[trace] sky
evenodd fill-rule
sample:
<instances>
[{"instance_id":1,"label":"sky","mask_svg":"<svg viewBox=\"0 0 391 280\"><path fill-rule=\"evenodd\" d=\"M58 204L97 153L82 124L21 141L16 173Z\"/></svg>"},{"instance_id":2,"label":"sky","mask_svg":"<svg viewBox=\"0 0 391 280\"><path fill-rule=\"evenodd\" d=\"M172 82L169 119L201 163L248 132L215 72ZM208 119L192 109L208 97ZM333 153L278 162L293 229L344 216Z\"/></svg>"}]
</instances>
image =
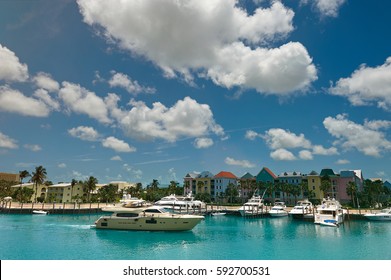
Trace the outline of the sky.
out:
<instances>
[{"instance_id":1,"label":"sky","mask_svg":"<svg viewBox=\"0 0 391 280\"><path fill-rule=\"evenodd\" d=\"M0 172L17 173L22 170L33 171L40 165L46 168L48 179L55 183L96 177L101 184L116 181L141 182L145 186L156 179L163 185L175 180L182 184L186 173L208 171L215 174L226 170L241 178L246 172L256 175L265 166L277 175L294 171L305 174L331 167L334 171L362 169L364 178L391 179L391 28L391 1L347 0L284 0L280 1L258 0L180 0L107 1L103 0L53 1L46 0L26 1L0 1Z\"/></svg>"}]
</instances>

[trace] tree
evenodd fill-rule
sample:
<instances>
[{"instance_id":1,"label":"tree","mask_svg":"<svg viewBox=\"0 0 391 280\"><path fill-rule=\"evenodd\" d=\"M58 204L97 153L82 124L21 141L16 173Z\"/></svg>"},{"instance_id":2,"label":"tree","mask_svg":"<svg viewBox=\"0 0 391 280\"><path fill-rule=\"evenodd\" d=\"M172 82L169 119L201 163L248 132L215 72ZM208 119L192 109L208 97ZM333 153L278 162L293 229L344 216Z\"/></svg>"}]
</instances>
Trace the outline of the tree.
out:
<instances>
[{"instance_id":1,"label":"tree","mask_svg":"<svg viewBox=\"0 0 391 280\"><path fill-rule=\"evenodd\" d=\"M321 178L321 182L320 189L323 193L323 197L325 198L325 197L329 196L329 195L331 191L331 184L330 179L328 175L326 175Z\"/></svg>"},{"instance_id":2,"label":"tree","mask_svg":"<svg viewBox=\"0 0 391 280\"><path fill-rule=\"evenodd\" d=\"M177 190L179 183L175 181L170 181L170 184L168 188L168 194L177 194Z\"/></svg>"},{"instance_id":3,"label":"tree","mask_svg":"<svg viewBox=\"0 0 391 280\"><path fill-rule=\"evenodd\" d=\"M29 172L26 170L22 170L24 171L19 171L20 185L20 202L22 202L22 191L23 179L24 179L31 176Z\"/></svg>"},{"instance_id":4,"label":"tree","mask_svg":"<svg viewBox=\"0 0 391 280\"><path fill-rule=\"evenodd\" d=\"M229 183L225 191L225 196L229 198L229 202L232 203L234 202L234 197L235 199L238 195L239 194L238 189L236 185L232 183Z\"/></svg>"},{"instance_id":5,"label":"tree","mask_svg":"<svg viewBox=\"0 0 391 280\"><path fill-rule=\"evenodd\" d=\"M37 196L38 188L38 184L43 184L47 176L47 174L46 170L43 166L39 166L35 168L35 172L32 172L32 175L31 180L35 185L34 202L37 202Z\"/></svg>"},{"instance_id":6,"label":"tree","mask_svg":"<svg viewBox=\"0 0 391 280\"><path fill-rule=\"evenodd\" d=\"M84 190L87 192L87 200L90 201L90 198L91 192L95 190L96 189L96 185L98 182L98 181L95 177L91 176L90 176L88 180L83 183Z\"/></svg>"},{"instance_id":7,"label":"tree","mask_svg":"<svg viewBox=\"0 0 391 280\"><path fill-rule=\"evenodd\" d=\"M78 182L74 179L72 179L71 184L71 201L73 197L73 191L74 187L77 183Z\"/></svg>"},{"instance_id":8,"label":"tree","mask_svg":"<svg viewBox=\"0 0 391 280\"><path fill-rule=\"evenodd\" d=\"M356 196L357 192L357 186L355 182L348 182L346 190L348 196L350 196L352 203L353 207L356 207L355 203L355 199L354 198L358 196Z\"/></svg>"},{"instance_id":9,"label":"tree","mask_svg":"<svg viewBox=\"0 0 391 280\"><path fill-rule=\"evenodd\" d=\"M111 202L115 201L118 189L118 187L114 185L110 184L104 186L98 190L98 195L101 200L102 201Z\"/></svg>"}]
</instances>

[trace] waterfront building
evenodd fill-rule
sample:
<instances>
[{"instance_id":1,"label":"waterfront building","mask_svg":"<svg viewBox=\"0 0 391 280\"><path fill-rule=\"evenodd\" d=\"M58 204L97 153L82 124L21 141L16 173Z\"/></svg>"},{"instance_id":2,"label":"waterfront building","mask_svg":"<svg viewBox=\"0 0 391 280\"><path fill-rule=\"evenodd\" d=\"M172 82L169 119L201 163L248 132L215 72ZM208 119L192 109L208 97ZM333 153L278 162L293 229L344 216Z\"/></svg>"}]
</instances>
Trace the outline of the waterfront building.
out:
<instances>
[{"instance_id":1,"label":"waterfront building","mask_svg":"<svg viewBox=\"0 0 391 280\"><path fill-rule=\"evenodd\" d=\"M340 201L342 203L348 203L351 201L351 197L347 194L347 186L348 188L350 182L354 183L357 187L357 191L362 191L364 182L363 176L361 170L343 170L345 171L340 171L339 177L337 177L337 186L336 199Z\"/></svg>"},{"instance_id":2,"label":"waterfront building","mask_svg":"<svg viewBox=\"0 0 391 280\"><path fill-rule=\"evenodd\" d=\"M196 192L196 179L200 173L192 172L194 173L187 173L185 177L184 178L184 195L191 194L189 193L195 194Z\"/></svg>"},{"instance_id":3,"label":"waterfront building","mask_svg":"<svg viewBox=\"0 0 391 280\"><path fill-rule=\"evenodd\" d=\"M71 183L57 183L59 184L55 184L48 186L47 185L47 190L46 201L49 202L70 203L71 202L80 202L85 194L82 184L79 183L74 185L73 188Z\"/></svg>"},{"instance_id":4,"label":"waterfront building","mask_svg":"<svg viewBox=\"0 0 391 280\"><path fill-rule=\"evenodd\" d=\"M251 197L254 191L257 187L256 182L256 177L251 174L247 172L239 179L239 196L244 199L245 198L247 199Z\"/></svg>"},{"instance_id":5,"label":"waterfront building","mask_svg":"<svg viewBox=\"0 0 391 280\"><path fill-rule=\"evenodd\" d=\"M31 182L27 183L19 184L11 186L11 187L15 192L18 188L22 188L26 187L33 190L34 191L30 199L27 200L27 202L34 202L35 200L35 198L39 198L39 196L42 201L45 201L46 197L47 190L47 186L42 184L38 184L37 189L36 188L35 183L32 183ZM37 195L35 195L35 193L37 190Z\"/></svg>"},{"instance_id":6,"label":"waterfront building","mask_svg":"<svg viewBox=\"0 0 391 280\"><path fill-rule=\"evenodd\" d=\"M211 197L215 197L214 177L214 176L211 172L207 171L202 171L195 179L195 185L196 185L194 194L198 194L205 193L209 194Z\"/></svg>"},{"instance_id":7,"label":"waterfront building","mask_svg":"<svg viewBox=\"0 0 391 280\"><path fill-rule=\"evenodd\" d=\"M6 173L0 172L0 180L3 180L9 182L20 182L20 178L19 174L10 173Z\"/></svg>"},{"instance_id":8,"label":"waterfront building","mask_svg":"<svg viewBox=\"0 0 391 280\"><path fill-rule=\"evenodd\" d=\"M238 179L233 173L225 171L220 172L214 176L214 189L215 189L214 193L214 197L215 199L220 196L224 195L228 186L228 185L232 184L236 187L238 187Z\"/></svg>"},{"instance_id":9,"label":"waterfront building","mask_svg":"<svg viewBox=\"0 0 391 280\"><path fill-rule=\"evenodd\" d=\"M283 196L284 201L288 204L294 205L299 200L303 200L304 196L303 184L307 184L305 183L303 174L300 172L292 171L294 172L284 172L279 175L278 176L278 182L282 185L287 186L290 188L288 192L285 192L283 188L281 191L281 195Z\"/></svg>"},{"instance_id":10,"label":"waterfront building","mask_svg":"<svg viewBox=\"0 0 391 280\"><path fill-rule=\"evenodd\" d=\"M273 204L275 199L280 199L280 191L276 191L275 187L276 181L277 183L278 178L269 168L265 167L263 167L260 172L256 175L256 181L257 185L260 185L266 188L267 187L271 188L269 192L265 193L265 199L272 200Z\"/></svg>"},{"instance_id":11,"label":"waterfront building","mask_svg":"<svg viewBox=\"0 0 391 280\"><path fill-rule=\"evenodd\" d=\"M322 190L323 195L322 198L328 198L326 197L337 199L337 183L339 175L339 174L334 173L334 172L332 169L328 168L323 168L320 173L321 181L321 185L324 184L323 181L328 181L330 184L330 188L327 190Z\"/></svg>"},{"instance_id":12,"label":"waterfront building","mask_svg":"<svg viewBox=\"0 0 391 280\"><path fill-rule=\"evenodd\" d=\"M305 176L307 177L308 191L307 198L311 199L315 199L319 201L320 202L321 201L323 197L323 193L321 191L321 178L319 174L315 171L311 171L308 175Z\"/></svg>"}]
</instances>

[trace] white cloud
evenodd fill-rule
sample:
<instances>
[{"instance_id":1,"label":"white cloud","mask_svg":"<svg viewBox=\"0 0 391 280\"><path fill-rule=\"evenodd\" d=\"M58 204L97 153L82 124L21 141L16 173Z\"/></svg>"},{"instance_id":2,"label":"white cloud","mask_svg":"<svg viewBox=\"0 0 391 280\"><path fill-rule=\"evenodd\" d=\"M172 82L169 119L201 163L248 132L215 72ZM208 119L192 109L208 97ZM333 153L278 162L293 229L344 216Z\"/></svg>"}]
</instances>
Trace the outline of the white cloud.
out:
<instances>
[{"instance_id":1,"label":"white cloud","mask_svg":"<svg viewBox=\"0 0 391 280\"><path fill-rule=\"evenodd\" d=\"M0 148L14 149L18 148L17 141L4 134L0 132Z\"/></svg>"},{"instance_id":2,"label":"white cloud","mask_svg":"<svg viewBox=\"0 0 391 280\"><path fill-rule=\"evenodd\" d=\"M305 160L311 160L313 159L313 155L311 151L305 150L303 150L299 152L299 155L300 159Z\"/></svg>"},{"instance_id":3,"label":"white cloud","mask_svg":"<svg viewBox=\"0 0 391 280\"><path fill-rule=\"evenodd\" d=\"M338 139L336 143L347 149L356 149L364 154L369 156L380 157L384 151L391 151L391 142L387 140L385 134L381 131L378 130L379 126L373 126L373 122L366 121L363 126L348 120L346 115L341 115L341 114L334 117L328 117L324 119L323 124L330 134ZM380 127L384 127L384 125Z\"/></svg>"},{"instance_id":4,"label":"white cloud","mask_svg":"<svg viewBox=\"0 0 391 280\"><path fill-rule=\"evenodd\" d=\"M210 138L196 138L194 142L194 146L198 149L207 148L213 145L214 143L212 139Z\"/></svg>"},{"instance_id":5,"label":"white cloud","mask_svg":"<svg viewBox=\"0 0 391 280\"><path fill-rule=\"evenodd\" d=\"M252 168L256 166L256 165L252 163L247 160L237 160L230 157L226 157L225 162L227 165L231 165L238 166L245 168Z\"/></svg>"},{"instance_id":6,"label":"white cloud","mask_svg":"<svg viewBox=\"0 0 391 280\"><path fill-rule=\"evenodd\" d=\"M251 15L237 5L237 0L215 0L201 1L197 0L179 1L174 0L156 1L150 0L138 1L112 1L78 0L79 8L86 24L102 29L98 32L103 34L110 43L116 42L122 49L130 50L133 54L144 57L161 68L167 78L181 77L190 83L193 83L193 75L211 79L215 83L224 87L254 88L261 93L284 95L291 92L307 89L311 82L317 79L316 69L305 47L298 42L290 42L274 49L262 48L277 39L285 38L294 28L292 22L295 13L278 1L273 1L269 8L257 8Z\"/></svg>"},{"instance_id":7,"label":"white cloud","mask_svg":"<svg viewBox=\"0 0 391 280\"><path fill-rule=\"evenodd\" d=\"M45 103L39 100L23 95L20 91L12 89L7 86L0 86L0 111L4 111L12 113L16 113L21 115L37 117L44 117L49 116L50 110Z\"/></svg>"},{"instance_id":8,"label":"white cloud","mask_svg":"<svg viewBox=\"0 0 391 280\"><path fill-rule=\"evenodd\" d=\"M116 161L122 161L122 158L121 157L117 155L118 156L114 156L109 160Z\"/></svg>"},{"instance_id":9,"label":"white cloud","mask_svg":"<svg viewBox=\"0 0 391 280\"><path fill-rule=\"evenodd\" d=\"M53 79L50 74L42 72L39 72L33 79L38 88L41 88L46 90L50 92L56 92L58 91L60 87L58 82Z\"/></svg>"},{"instance_id":10,"label":"white cloud","mask_svg":"<svg viewBox=\"0 0 391 280\"><path fill-rule=\"evenodd\" d=\"M312 150L313 154L320 155L337 155L338 153L338 151L336 147L325 148L321 145L314 145L312 148Z\"/></svg>"},{"instance_id":11,"label":"white cloud","mask_svg":"<svg viewBox=\"0 0 391 280\"><path fill-rule=\"evenodd\" d=\"M100 135L99 134L94 128L90 127L83 126L79 126L79 127L69 129L68 132L71 136L87 141L95 141L99 140Z\"/></svg>"},{"instance_id":12,"label":"white cloud","mask_svg":"<svg viewBox=\"0 0 391 280\"><path fill-rule=\"evenodd\" d=\"M85 114L92 118L97 120L102 123L108 124L112 122L108 116L108 110L103 99L96 95L95 93L91 92L77 84L75 84L68 82L63 82L62 87L59 91L59 97L64 103L68 110L78 113Z\"/></svg>"},{"instance_id":13,"label":"white cloud","mask_svg":"<svg viewBox=\"0 0 391 280\"><path fill-rule=\"evenodd\" d=\"M266 131L265 135L262 136L266 142L269 147L273 149L288 148L310 148L311 146L311 142L305 138L304 134L297 135L286 130L279 128L273 128Z\"/></svg>"},{"instance_id":14,"label":"white cloud","mask_svg":"<svg viewBox=\"0 0 391 280\"><path fill-rule=\"evenodd\" d=\"M275 159L273 160L283 161L287 161L296 160L296 158L293 154L293 153L285 149L281 148L270 153L271 158Z\"/></svg>"},{"instance_id":15,"label":"white cloud","mask_svg":"<svg viewBox=\"0 0 391 280\"><path fill-rule=\"evenodd\" d=\"M15 54L15 53L10 50L6 47L0 44L0 80L10 81L10 82L14 81L21 82L28 80L28 69L27 65L19 62L19 58Z\"/></svg>"},{"instance_id":16,"label":"white cloud","mask_svg":"<svg viewBox=\"0 0 391 280\"><path fill-rule=\"evenodd\" d=\"M112 137L107 137L106 139L102 140L102 146L108 148L115 150L117 152L132 152L136 151L136 148L130 146L125 142L116 138L111 136Z\"/></svg>"},{"instance_id":17,"label":"white cloud","mask_svg":"<svg viewBox=\"0 0 391 280\"><path fill-rule=\"evenodd\" d=\"M245 138L249 140L254 140L258 137L261 137L261 135L256 132L252 130L248 130L247 132L246 130Z\"/></svg>"},{"instance_id":18,"label":"white cloud","mask_svg":"<svg viewBox=\"0 0 391 280\"><path fill-rule=\"evenodd\" d=\"M349 78L342 78L337 81L336 85L330 88L330 93L336 95L347 97L351 104L356 106L365 105L369 105L375 102L380 107L389 110L391 109L391 57L388 57L383 65L375 67L369 67L365 65L361 65L359 69L355 70Z\"/></svg>"},{"instance_id":19,"label":"white cloud","mask_svg":"<svg viewBox=\"0 0 391 280\"><path fill-rule=\"evenodd\" d=\"M42 149L39 145L35 144L25 144L24 147L25 148L34 152L36 152L42 150Z\"/></svg>"},{"instance_id":20,"label":"white cloud","mask_svg":"<svg viewBox=\"0 0 391 280\"><path fill-rule=\"evenodd\" d=\"M38 89L34 92L33 96L40 100L44 103L50 108L56 111L59 111L60 109L60 103L56 100L52 98L49 94L47 90L43 89Z\"/></svg>"},{"instance_id":21,"label":"white cloud","mask_svg":"<svg viewBox=\"0 0 391 280\"><path fill-rule=\"evenodd\" d=\"M113 71L112 73L113 75L111 79L109 81L109 85L112 87L119 87L123 88L127 91L132 94L138 94L143 92L148 93L155 93L157 89L150 87L145 87L140 85L137 80L132 80L128 75L121 73L117 73Z\"/></svg>"},{"instance_id":22,"label":"white cloud","mask_svg":"<svg viewBox=\"0 0 391 280\"><path fill-rule=\"evenodd\" d=\"M344 159L340 159L335 163L341 165L349 164L351 162L348 160Z\"/></svg>"},{"instance_id":23,"label":"white cloud","mask_svg":"<svg viewBox=\"0 0 391 280\"><path fill-rule=\"evenodd\" d=\"M58 168L65 168L68 166L64 163L60 163L59 165L58 163Z\"/></svg>"},{"instance_id":24,"label":"white cloud","mask_svg":"<svg viewBox=\"0 0 391 280\"><path fill-rule=\"evenodd\" d=\"M336 17L338 16L338 12L340 8L346 1L347 0L301 0L302 5L303 4L307 4L310 2L312 3L313 7L319 11L321 15L326 16L332 17Z\"/></svg>"},{"instance_id":25,"label":"white cloud","mask_svg":"<svg viewBox=\"0 0 391 280\"><path fill-rule=\"evenodd\" d=\"M122 129L127 136L140 140L146 140L163 139L172 142L176 141L180 137L201 137L211 132L219 136L224 136L223 128L215 122L212 112L207 104L201 104L189 97L185 97L183 100L179 100L170 108L165 107L161 102L154 102L150 109L144 102L131 101L132 108L128 111L120 111L114 103L119 100L113 97L107 100L108 106L113 109L112 114L116 119Z\"/></svg>"}]
</instances>

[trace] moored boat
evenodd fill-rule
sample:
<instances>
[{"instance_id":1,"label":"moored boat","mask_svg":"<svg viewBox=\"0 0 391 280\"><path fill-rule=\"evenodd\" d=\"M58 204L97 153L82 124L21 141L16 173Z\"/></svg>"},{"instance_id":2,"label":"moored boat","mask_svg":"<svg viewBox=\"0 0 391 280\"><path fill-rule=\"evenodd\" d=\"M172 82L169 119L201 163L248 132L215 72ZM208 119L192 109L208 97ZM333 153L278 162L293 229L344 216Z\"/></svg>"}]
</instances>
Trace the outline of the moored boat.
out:
<instances>
[{"instance_id":1,"label":"moored boat","mask_svg":"<svg viewBox=\"0 0 391 280\"><path fill-rule=\"evenodd\" d=\"M313 217L313 204L308 200L300 200L302 201L298 201L291 211L289 213L290 216L295 219L312 219Z\"/></svg>"},{"instance_id":2,"label":"moored boat","mask_svg":"<svg viewBox=\"0 0 391 280\"><path fill-rule=\"evenodd\" d=\"M243 216L254 216L266 213L264 206L263 199L259 196L253 196L245 203L241 206L238 210L242 217Z\"/></svg>"},{"instance_id":3,"label":"moored boat","mask_svg":"<svg viewBox=\"0 0 391 280\"><path fill-rule=\"evenodd\" d=\"M386 209L382 209L380 212L374 213L369 213L364 215L365 218L370 220L377 221L391 221L391 208L384 208Z\"/></svg>"},{"instance_id":4,"label":"moored boat","mask_svg":"<svg viewBox=\"0 0 391 280\"><path fill-rule=\"evenodd\" d=\"M288 212L286 210L286 206L284 202L275 202L274 206L272 208L269 212L269 215L272 217L283 217L288 215Z\"/></svg>"},{"instance_id":5,"label":"moored boat","mask_svg":"<svg viewBox=\"0 0 391 280\"><path fill-rule=\"evenodd\" d=\"M127 208L121 207L113 208L115 207L102 208L102 210L112 212L112 214L101 216L95 223L95 228L101 229L137 230L152 231L185 231L193 229L196 225L204 219L204 217L199 215L177 214L170 213L162 207L156 206L152 206L147 208Z\"/></svg>"},{"instance_id":6,"label":"moored boat","mask_svg":"<svg viewBox=\"0 0 391 280\"><path fill-rule=\"evenodd\" d=\"M314 216L314 223L319 224L325 225L329 225L333 224L338 225L344 222L344 218L345 212L338 200L332 199L323 199L322 204L320 205L316 208L316 212Z\"/></svg>"},{"instance_id":7,"label":"moored boat","mask_svg":"<svg viewBox=\"0 0 391 280\"><path fill-rule=\"evenodd\" d=\"M41 210L34 210L33 209L32 214L39 215L46 215L49 213L47 211Z\"/></svg>"},{"instance_id":8,"label":"moored boat","mask_svg":"<svg viewBox=\"0 0 391 280\"><path fill-rule=\"evenodd\" d=\"M199 200L195 200L191 193L187 194L189 195L183 196L177 196L174 194L164 197L158 201L155 202L154 205L166 207L165 208L177 209L198 208L204 208L205 204L201 201Z\"/></svg>"}]
</instances>

